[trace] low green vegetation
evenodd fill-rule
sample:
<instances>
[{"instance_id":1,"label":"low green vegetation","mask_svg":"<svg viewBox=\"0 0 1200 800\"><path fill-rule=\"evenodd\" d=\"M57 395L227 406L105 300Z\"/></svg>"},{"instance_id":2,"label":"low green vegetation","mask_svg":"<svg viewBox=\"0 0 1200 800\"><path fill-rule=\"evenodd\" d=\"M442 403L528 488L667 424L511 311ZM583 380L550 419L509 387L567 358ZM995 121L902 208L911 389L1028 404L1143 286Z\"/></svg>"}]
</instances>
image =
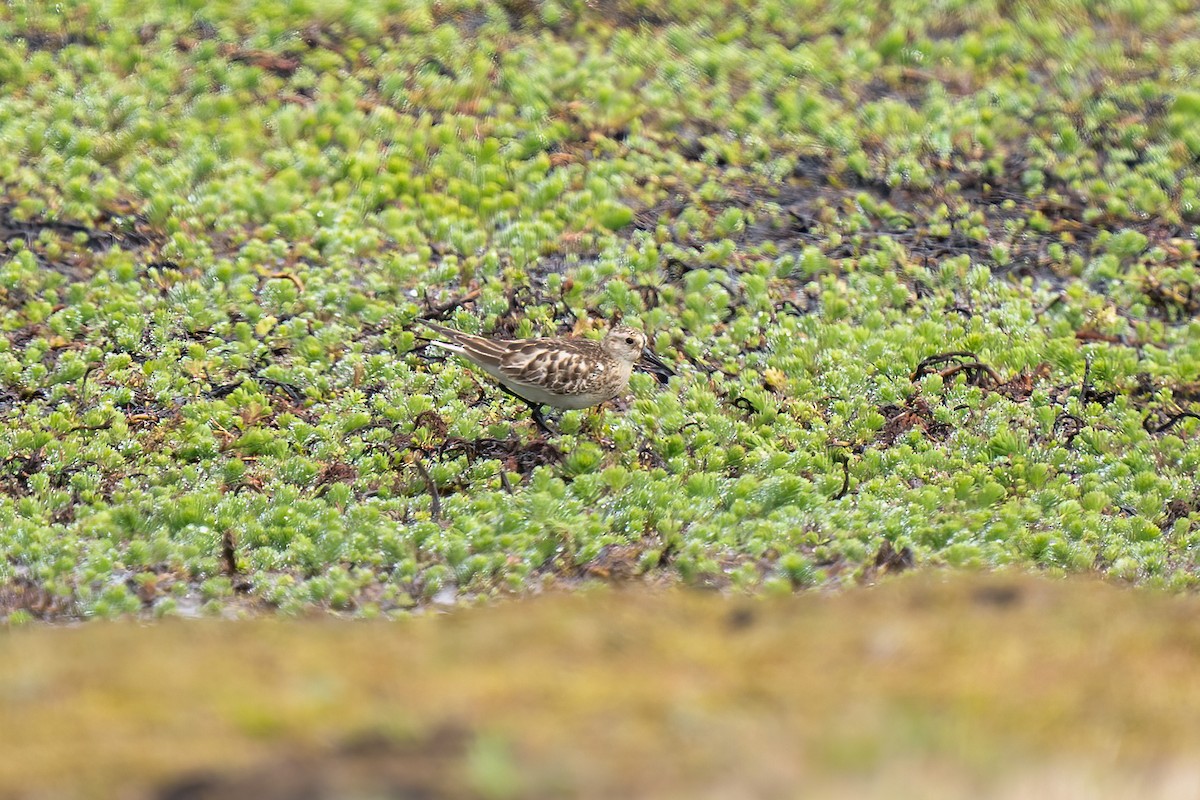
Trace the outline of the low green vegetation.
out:
<instances>
[{"instance_id":1,"label":"low green vegetation","mask_svg":"<svg viewBox=\"0 0 1200 800\"><path fill-rule=\"evenodd\" d=\"M901 2L867 13L854 3L708 0L136 3L96 1L8 4L0 12L0 328L0 618L325 610L368 616L594 578L643 577L755 591L850 583L911 566L993 567L1013 562L1175 588L1193 586L1200 506L1200 316L1196 236L1200 222L1200 21L1191 4L1161 0L1082 3ZM643 327L678 374L666 387L637 374L627 403L560 415L560 435L543 440L520 406L458 361L430 359L412 322L421 314L494 335L596 334L617 317Z\"/></svg>"}]
</instances>

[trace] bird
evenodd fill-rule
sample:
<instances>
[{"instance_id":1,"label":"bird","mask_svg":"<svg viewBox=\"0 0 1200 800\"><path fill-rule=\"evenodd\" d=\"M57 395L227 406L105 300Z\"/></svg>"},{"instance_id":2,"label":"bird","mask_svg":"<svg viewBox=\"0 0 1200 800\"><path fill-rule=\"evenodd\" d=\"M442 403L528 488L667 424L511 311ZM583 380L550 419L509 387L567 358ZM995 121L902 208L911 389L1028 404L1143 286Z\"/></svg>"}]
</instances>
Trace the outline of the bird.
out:
<instances>
[{"instance_id":1,"label":"bird","mask_svg":"<svg viewBox=\"0 0 1200 800\"><path fill-rule=\"evenodd\" d=\"M543 406L565 409L581 409L599 404L625 391L635 366L651 373L663 384L673 373L647 346L647 337L643 332L625 325L614 325L601 341L567 336L513 340L475 336L422 318L420 323L440 336L431 343L458 355L481 368L496 380L502 390L527 404L539 429L548 434L553 433L546 424L542 411Z\"/></svg>"}]
</instances>

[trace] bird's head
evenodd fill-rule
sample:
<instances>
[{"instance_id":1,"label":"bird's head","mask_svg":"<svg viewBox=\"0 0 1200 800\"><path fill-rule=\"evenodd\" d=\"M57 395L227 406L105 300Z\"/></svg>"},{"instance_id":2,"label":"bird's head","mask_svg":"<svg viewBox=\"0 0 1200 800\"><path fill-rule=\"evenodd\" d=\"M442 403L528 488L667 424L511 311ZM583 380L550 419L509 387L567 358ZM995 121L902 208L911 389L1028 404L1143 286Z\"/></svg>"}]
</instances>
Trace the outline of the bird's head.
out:
<instances>
[{"instance_id":1,"label":"bird's head","mask_svg":"<svg viewBox=\"0 0 1200 800\"><path fill-rule=\"evenodd\" d=\"M649 372L661 383L665 383L675 373L648 348L648 339L644 333L628 326L619 325L612 328L603 341L603 347L606 353L618 360L634 366L639 370Z\"/></svg>"},{"instance_id":2,"label":"bird's head","mask_svg":"<svg viewBox=\"0 0 1200 800\"><path fill-rule=\"evenodd\" d=\"M631 364L636 363L641 357L647 341L645 334L631 327L623 325L617 325L611 329L605 337L602 344L604 351L610 356L617 360Z\"/></svg>"}]
</instances>

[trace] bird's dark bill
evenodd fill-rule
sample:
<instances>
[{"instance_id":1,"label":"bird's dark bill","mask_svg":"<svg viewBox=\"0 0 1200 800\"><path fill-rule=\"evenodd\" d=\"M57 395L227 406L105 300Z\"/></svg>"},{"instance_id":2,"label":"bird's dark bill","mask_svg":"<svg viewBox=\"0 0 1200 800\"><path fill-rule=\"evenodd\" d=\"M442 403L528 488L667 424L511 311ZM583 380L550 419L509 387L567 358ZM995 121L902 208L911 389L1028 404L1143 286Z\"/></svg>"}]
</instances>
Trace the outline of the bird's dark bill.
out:
<instances>
[{"instance_id":1,"label":"bird's dark bill","mask_svg":"<svg viewBox=\"0 0 1200 800\"><path fill-rule=\"evenodd\" d=\"M636 369L653 375L661 384L666 384L675 373L664 363L648 348L644 348L640 359L635 365Z\"/></svg>"}]
</instances>

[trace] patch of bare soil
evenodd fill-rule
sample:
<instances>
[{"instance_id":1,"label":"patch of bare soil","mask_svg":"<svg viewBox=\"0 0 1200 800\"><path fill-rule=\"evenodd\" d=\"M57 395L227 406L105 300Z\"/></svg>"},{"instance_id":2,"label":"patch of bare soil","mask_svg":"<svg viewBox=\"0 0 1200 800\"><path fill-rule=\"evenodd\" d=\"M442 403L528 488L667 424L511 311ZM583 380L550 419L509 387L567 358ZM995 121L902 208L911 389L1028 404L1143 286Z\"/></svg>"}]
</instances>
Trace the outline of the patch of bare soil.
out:
<instances>
[{"instance_id":1,"label":"patch of bare soil","mask_svg":"<svg viewBox=\"0 0 1200 800\"><path fill-rule=\"evenodd\" d=\"M429 736L407 741L399 741L380 736L367 736L330 748L297 749L280 757L245 769L201 771L167 783L152 795L159 800L340 800L347 798L437 798L451 800L479 796L470 790L467 778L467 759L471 738L466 731L449 727L433 731Z\"/></svg>"}]
</instances>

